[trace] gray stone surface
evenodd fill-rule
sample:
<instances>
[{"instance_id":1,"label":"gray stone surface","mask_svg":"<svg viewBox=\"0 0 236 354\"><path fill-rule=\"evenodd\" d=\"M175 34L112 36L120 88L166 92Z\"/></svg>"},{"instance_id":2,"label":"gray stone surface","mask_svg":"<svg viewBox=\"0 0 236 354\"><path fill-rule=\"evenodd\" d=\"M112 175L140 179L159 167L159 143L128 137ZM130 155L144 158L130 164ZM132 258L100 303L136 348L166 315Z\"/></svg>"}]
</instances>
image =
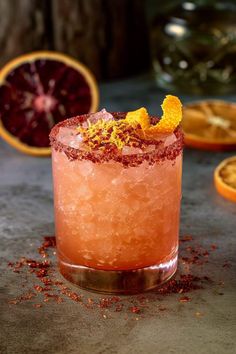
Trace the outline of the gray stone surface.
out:
<instances>
[{"instance_id":1,"label":"gray stone surface","mask_svg":"<svg viewBox=\"0 0 236 354\"><path fill-rule=\"evenodd\" d=\"M70 354L98 353L109 354L164 353L191 354L200 353L209 354L213 353L226 354L236 353L236 265L235 261L236 241L236 205L221 198L215 191L212 179L214 167L224 158L233 154L227 153L211 153L186 150L184 156L182 214L181 223L181 234L192 234L197 241L207 249L214 243L219 247L209 258L209 263L197 269L200 273L212 277L214 283L206 284L205 288L190 294L191 302L181 304L178 300L180 295L170 295L162 298L150 293L148 306L138 316L128 311L118 312L108 311L105 319L99 309L89 310L77 303L66 299L62 304L50 303L38 309L33 308L31 301L16 305L10 305L6 302L22 293L23 277L11 271L7 266L8 261L15 261L22 256L35 258L37 254L36 250L41 242L41 235L54 233L53 217L53 202L50 159L38 159L22 155L1 142L0 147L0 266L1 297L0 310L1 323L0 328L0 353L7 354L47 353ZM148 107L151 113L155 113L164 94L159 92L152 81L144 77L110 84L104 84L101 89L101 106L111 110L126 111L144 105ZM168 308L166 311L158 311L159 304ZM228 259L232 267L226 268L222 267ZM86 298L90 296L89 292L79 290ZM90 294L95 299L99 299L100 295ZM130 302L133 297L126 297L125 301ZM189 101L189 97L183 96L183 101ZM225 282L223 287L219 285L220 280ZM28 285L32 281L32 277L28 277ZM196 316L197 311L202 316Z\"/></svg>"}]
</instances>

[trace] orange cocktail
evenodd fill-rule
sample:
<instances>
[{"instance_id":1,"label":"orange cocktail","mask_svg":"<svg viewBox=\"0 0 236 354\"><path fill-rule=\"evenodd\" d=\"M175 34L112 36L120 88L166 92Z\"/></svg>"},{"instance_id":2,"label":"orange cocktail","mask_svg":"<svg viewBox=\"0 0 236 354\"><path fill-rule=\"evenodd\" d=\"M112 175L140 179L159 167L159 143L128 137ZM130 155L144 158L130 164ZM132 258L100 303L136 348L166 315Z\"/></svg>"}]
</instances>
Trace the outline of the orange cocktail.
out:
<instances>
[{"instance_id":1,"label":"orange cocktail","mask_svg":"<svg viewBox=\"0 0 236 354\"><path fill-rule=\"evenodd\" d=\"M175 272L177 265L179 223L181 192L182 152L182 134L179 126L171 133L150 135L144 137L139 130L139 139L132 135L129 124L121 127L119 137L119 148L112 145L110 137L102 137L107 119L124 120L126 114L110 114L104 111L94 115L79 116L58 124L51 133L54 187L55 219L57 246L60 270L66 278L79 285L93 290L124 293L142 291L156 286L166 280ZM93 121L95 125L103 116L106 118L99 129L92 131ZM131 144L122 144L122 140L132 140ZM108 141L107 146L102 145L102 141ZM155 123L157 118L150 118ZM138 123L135 129L141 128ZM104 149L99 149L99 143ZM109 125L108 132L112 130Z\"/></svg>"}]
</instances>

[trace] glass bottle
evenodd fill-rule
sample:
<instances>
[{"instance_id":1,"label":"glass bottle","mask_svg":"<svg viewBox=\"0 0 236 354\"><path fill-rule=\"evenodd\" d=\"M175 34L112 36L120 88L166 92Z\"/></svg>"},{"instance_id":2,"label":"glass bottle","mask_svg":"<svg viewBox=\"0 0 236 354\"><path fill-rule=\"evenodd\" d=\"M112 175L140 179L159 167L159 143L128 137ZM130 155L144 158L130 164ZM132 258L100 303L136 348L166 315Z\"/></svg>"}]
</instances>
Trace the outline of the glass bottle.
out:
<instances>
[{"instance_id":1,"label":"glass bottle","mask_svg":"<svg viewBox=\"0 0 236 354\"><path fill-rule=\"evenodd\" d=\"M203 94L223 94L235 91L236 85L236 1L231 1L215 0L211 1L207 0L197 0L193 1L182 1L169 6L165 13L156 17L153 22L151 30L151 38L152 60L154 70L157 83L161 87L170 90L178 90L186 93Z\"/></svg>"}]
</instances>

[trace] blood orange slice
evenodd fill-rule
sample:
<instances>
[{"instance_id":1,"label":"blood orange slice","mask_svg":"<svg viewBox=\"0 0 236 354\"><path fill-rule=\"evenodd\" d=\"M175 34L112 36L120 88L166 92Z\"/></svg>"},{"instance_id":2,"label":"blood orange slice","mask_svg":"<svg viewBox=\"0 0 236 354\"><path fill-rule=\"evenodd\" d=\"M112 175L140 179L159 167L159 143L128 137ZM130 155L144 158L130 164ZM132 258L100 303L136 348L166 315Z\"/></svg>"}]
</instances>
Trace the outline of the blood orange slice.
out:
<instances>
[{"instance_id":1,"label":"blood orange slice","mask_svg":"<svg viewBox=\"0 0 236 354\"><path fill-rule=\"evenodd\" d=\"M183 114L182 126L184 133L185 145L196 148L215 151L228 150L236 150L236 104L223 101L212 100L210 101L204 101L188 104L184 107Z\"/></svg>"},{"instance_id":2,"label":"blood orange slice","mask_svg":"<svg viewBox=\"0 0 236 354\"><path fill-rule=\"evenodd\" d=\"M218 192L224 197L232 201L236 202L236 156L233 156L222 161L215 170L214 174L214 178L215 186Z\"/></svg>"},{"instance_id":3,"label":"blood orange slice","mask_svg":"<svg viewBox=\"0 0 236 354\"><path fill-rule=\"evenodd\" d=\"M98 106L98 91L96 82L92 75L86 67L74 59L63 54L55 52L40 51L21 56L11 61L4 66L0 72L0 136L10 144L22 152L37 156L46 156L50 154L49 139L49 133L53 125L66 118L86 113L95 112Z\"/></svg>"}]
</instances>

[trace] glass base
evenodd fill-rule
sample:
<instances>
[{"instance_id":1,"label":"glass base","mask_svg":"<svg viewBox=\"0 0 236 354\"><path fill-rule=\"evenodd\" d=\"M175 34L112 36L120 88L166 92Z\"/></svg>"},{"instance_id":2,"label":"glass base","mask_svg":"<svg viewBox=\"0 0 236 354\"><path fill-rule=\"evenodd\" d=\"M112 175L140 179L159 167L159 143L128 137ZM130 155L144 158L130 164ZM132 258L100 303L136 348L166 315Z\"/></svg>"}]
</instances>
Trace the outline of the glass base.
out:
<instances>
[{"instance_id":1,"label":"glass base","mask_svg":"<svg viewBox=\"0 0 236 354\"><path fill-rule=\"evenodd\" d=\"M143 268L132 270L101 270L67 263L59 259L59 268L61 273L66 279L82 288L89 290L103 293L118 294L135 294L153 289L159 286L171 278L177 270L177 262L178 258L176 253L171 260L167 261L167 262Z\"/></svg>"}]
</instances>

